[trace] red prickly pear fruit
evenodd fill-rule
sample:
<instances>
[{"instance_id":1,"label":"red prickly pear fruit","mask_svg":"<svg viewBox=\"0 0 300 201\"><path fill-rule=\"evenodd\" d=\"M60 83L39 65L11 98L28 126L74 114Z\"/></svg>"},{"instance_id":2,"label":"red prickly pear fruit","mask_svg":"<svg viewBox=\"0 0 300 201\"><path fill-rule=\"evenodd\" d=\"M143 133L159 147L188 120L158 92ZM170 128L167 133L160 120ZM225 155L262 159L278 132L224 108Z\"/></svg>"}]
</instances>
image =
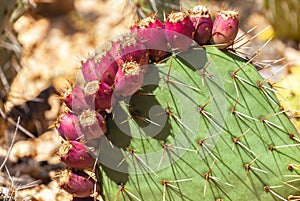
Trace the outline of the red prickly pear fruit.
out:
<instances>
[{"instance_id":1,"label":"red prickly pear fruit","mask_svg":"<svg viewBox=\"0 0 300 201\"><path fill-rule=\"evenodd\" d=\"M79 124L82 132L87 140L88 140L101 137L103 135L107 132L106 124L105 120L102 116L102 115L93 110L89 109L88 110L84 110L79 116Z\"/></svg>"},{"instance_id":2,"label":"red prickly pear fruit","mask_svg":"<svg viewBox=\"0 0 300 201\"><path fill-rule=\"evenodd\" d=\"M192 42L192 38L194 30L194 27L192 22L188 16L183 12L176 12L169 15L167 20L165 24L165 30L166 38L173 48L177 48L181 51L186 51L190 46Z\"/></svg>"},{"instance_id":3,"label":"red prickly pear fruit","mask_svg":"<svg viewBox=\"0 0 300 201\"><path fill-rule=\"evenodd\" d=\"M81 170L91 168L95 163L95 159L92 155L87 147L80 142L76 141L65 141L61 146L59 150L59 153L61 161L65 163L68 168Z\"/></svg>"},{"instance_id":4,"label":"red prickly pear fruit","mask_svg":"<svg viewBox=\"0 0 300 201\"><path fill-rule=\"evenodd\" d=\"M96 60L95 66L95 70L98 77L101 82L104 82L109 85L113 85L118 66L115 60L112 55L110 55L106 49L103 49L101 48L95 51L94 59Z\"/></svg>"},{"instance_id":5,"label":"red prickly pear fruit","mask_svg":"<svg viewBox=\"0 0 300 201\"><path fill-rule=\"evenodd\" d=\"M148 64L149 60L149 54L146 47L138 38L136 33L128 33L126 34L121 36L112 41L111 48L109 52L116 61L118 65L118 66L122 66L125 62L134 61L138 62L140 65L144 65Z\"/></svg>"},{"instance_id":6,"label":"red prickly pear fruit","mask_svg":"<svg viewBox=\"0 0 300 201\"><path fill-rule=\"evenodd\" d=\"M65 95L64 101L68 108L74 112L75 113L79 113L85 109L91 108L89 107L92 106L88 104L85 98L85 94L84 90L80 87L76 85L77 86L74 86L72 91L67 91Z\"/></svg>"},{"instance_id":7,"label":"red prickly pear fruit","mask_svg":"<svg viewBox=\"0 0 300 201\"><path fill-rule=\"evenodd\" d=\"M125 97L127 96L131 96L133 94L142 86L143 82L143 72L140 66L137 62L127 62L123 64L122 68L119 68L119 69L116 75L115 86L115 91Z\"/></svg>"},{"instance_id":8,"label":"red prickly pear fruit","mask_svg":"<svg viewBox=\"0 0 300 201\"><path fill-rule=\"evenodd\" d=\"M109 109L111 106L112 92L112 88L104 82L92 81L87 83L86 84L84 89L86 96L87 102L92 105L93 104L95 109L98 110L102 110Z\"/></svg>"},{"instance_id":9,"label":"red prickly pear fruit","mask_svg":"<svg viewBox=\"0 0 300 201\"><path fill-rule=\"evenodd\" d=\"M95 104L95 108L102 110L108 109L111 108L112 102L112 94L113 92L111 87L109 86L104 82L100 82L99 86L99 90L96 93Z\"/></svg>"},{"instance_id":10,"label":"red prickly pear fruit","mask_svg":"<svg viewBox=\"0 0 300 201\"><path fill-rule=\"evenodd\" d=\"M215 20L213 25L212 36L213 42L216 44L224 44L216 47L223 49L233 44L235 38L238 32L239 27L239 23L238 14L236 11L221 11L217 16Z\"/></svg>"},{"instance_id":11,"label":"red prickly pear fruit","mask_svg":"<svg viewBox=\"0 0 300 201\"><path fill-rule=\"evenodd\" d=\"M135 22L130 28L131 33L136 34L137 34L137 32L139 28L139 24L140 20L136 20Z\"/></svg>"},{"instance_id":12,"label":"red prickly pear fruit","mask_svg":"<svg viewBox=\"0 0 300 201\"><path fill-rule=\"evenodd\" d=\"M81 64L81 69L83 74L84 80L88 82L94 80L98 80L98 77L95 70L95 62L94 58L90 57L92 58L88 58L86 61L82 61Z\"/></svg>"},{"instance_id":13,"label":"red prickly pear fruit","mask_svg":"<svg viewBox=\"0 0 300 201\"><path fill-rule=\"evenodd\" d=\"M85 99L88 105L90 105L90 107L85 109L96 109L95 106L95 101L96 93L99 89L99 81L95 80L93 81L87 82L85 85L83 90L85 95ZM81 113L83 111L82 109Z\"/></svg>"},{"instance_id":14,"label":"red prickly pear fruit","mask_svg":"<svg viewBox=\"0 0 300 201\"><path fill-rule=\"evenodd\" d=\"M138 23L139 23L138 20L135 24L130 27L130 31L135 34L136 32L137 34L138 28L139 30Z\"/></svg>"},{"instance_id":15,"label":"red prickly pear fruit","mask_svg":"<svg viewBox=\"0 0 300 201\"><path fill-rule=\"evenodd\" d=\"M108 44L109 47L107 47L109 55L111 55L114 60L116 61L117 65L120 65L118 64L123 63L122 59L121 50L121 44L123 39L123 35L121 35L117 37L110 41Z\"/></svg>"},{"instance_id":16,"label":"red prickly pear fruit","mask_svg":"<svg viewBox=\"0 0 300 201\"><path fill-rule=\"evenodd\" d=\"M146 65L149 63L149 54L147 50L147 48L139 39L138 41L138 36L137 34L129 33L127 34L125 34L123 40L121 44L121 48L122 60L125 62L135 61L141 65L141 66Z\"/></svg>"},{"instance_id":17,"label":"red prickly pear fruit","mask_svg":"<svg viewBox=\"0 0 300 201\"><path fill-rule=\"evenodd\" d=\"M207 44L211 38L212 36L213 20L212 22L211 16L207 7L206 6L198 5L189 10L189 16L193 24L195 31L194 35L194 39L197 43L201 45L203 44Z\"/></svg>"},{"instance_id":18,"label":"red prickly pear fruit","mask_svg":"<svg viewBox=\"0 0 300 201\"><path fill-rule=\"evenodd\" d=\"M93 192L95 184L95 182L89 175L82 171L78 170L65 170L61 172L60 171L59 180L59 186L66 191L76 197L86 197L90 196Z\"/></svg>"},{"instance_id":19,"label":"red prickly pear fruit","mask_svg":"<svg viewBox=\"0 0 300 201\"><path fill-rule=\"evenodd\" d=\"M168 47L167 46L167 42L164 31L165 25L154 15L142 19L136 26L131 27L131 31L137 33L138 35L139 40L145 43L146 47L149 49L149 53L155 61L159 60L167 56L168 52L167 51Z\"/></svg>"},{"instance_id":20,"label":"red prickly pear fruit","mask_svg":"<svg viewBox=\"0 0 300 201\"><path fill-rule=\"evenodd\" d=\"M66 140L78 140L82 135L79 125L79 120L77 116L75 114L71 113L64 113L66 114L62 114L58 119L58 121L56 124L57 129L61 136Z\"/></svg>"}]
</instances>

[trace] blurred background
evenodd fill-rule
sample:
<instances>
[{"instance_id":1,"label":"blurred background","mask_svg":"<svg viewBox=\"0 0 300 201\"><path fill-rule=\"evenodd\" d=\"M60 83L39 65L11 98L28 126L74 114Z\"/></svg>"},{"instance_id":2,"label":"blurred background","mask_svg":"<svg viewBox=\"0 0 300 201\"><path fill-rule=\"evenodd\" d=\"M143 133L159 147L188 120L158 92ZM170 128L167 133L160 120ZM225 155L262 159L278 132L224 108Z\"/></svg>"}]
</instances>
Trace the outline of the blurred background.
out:
<instances>
[{"instance_id":1,"label":"blurred background","mask_svg":"<svg viewBox=\"0 0 300 201\"><path fill-rule=\"evenodd\" d=\"M300 78L300 54L299 50L300 34L300 0L214 0L198 1L186 0L182 1L176 0L9 0L0 0L0 94L1 98L0 103L0 200L4 200L9 197L13 200L29 199L34 200L71 200L71 196L59 189L55 181L55 172L64 168L56 155L56 151L60 142L58 135L53 126L60 111L61 95L68 86L77 79L80 69L80 61L88 56L96 47L126 31L139 19L157 11L160 18L164 19L164 13L180 10L186 11L193 6L199 4L207 5L213 16L219 11L227 9L239 11L240 27L239 36L246 34L245 39L235 46L244 45L236 52L247 59L257 54L254 60L263 77L269 78L283 106L299 130L300 124L298 120L300 104L299 100Z\"/></svg>"}]
</instances>

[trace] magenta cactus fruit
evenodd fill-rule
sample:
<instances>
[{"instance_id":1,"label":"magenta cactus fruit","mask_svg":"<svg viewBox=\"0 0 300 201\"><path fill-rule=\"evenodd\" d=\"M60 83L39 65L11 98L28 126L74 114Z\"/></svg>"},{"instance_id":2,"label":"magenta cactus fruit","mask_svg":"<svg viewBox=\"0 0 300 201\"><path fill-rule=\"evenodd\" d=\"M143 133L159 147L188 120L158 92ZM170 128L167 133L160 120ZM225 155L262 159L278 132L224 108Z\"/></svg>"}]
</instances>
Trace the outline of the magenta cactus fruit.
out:
<instances>
[{"instance_id":1,"label":"magenta cactus fruit","mask_svg":"<svg viewBox=\"0 0 300 201\"><path fill-rule=\"evenodd\" d=\"M61 146L59 150L60 159L66 164L66 166L72 169L76 169L81 170L91 168L95 163L95 159L92 155L89 150L85 145L80 142L71 140L73 141L65 141Z\"/></svg>"},{"instance_id":2,"label":"magenta cactus fruit","mask_svg":"<svg viewBox=\"0 0 300 201\"><path fill-rule=\"evenodd\" d=\"M95 80L93 81L87 82L84 87L85 101L86 99L87 104L91 106L90 109L96 109L95 108L95 100L96 94L99 89L99 81ZM90 108L87 108L85 109L89 109Z\"/></svg>"},{"instance_id":3,"label":"magenta cactus fruit","mask_svg":"<svg viewBox=\"0 0 300 201\"><path fill-rule=\"evenodd\" d=\"M138 37L136 33L128 33L124 35L121 35L123 36L117 38L111 42L111 50L109 51L110 55L114 58L119 66L121 66L126 62L135 61L142 65L144 65L148 64L149 60L149 54L145 45L139 40L138 41Z\"/></svg>"},{"instance_id":4,"label":"magenta cactus fruit","mask_svg":"<svg viewBox=\"0 0 300 201\"><path fill-rule=\"evenodd\" d=\"M99 88L97 92L96 91L95 104L95 108L98 109L102 110L109 109L111 107L112 103L112 94L113 92L111 87L109 86L104 82L100 82L99 84Z\"/></svg>"},{"instance_id":5,"label":"magenta cactus fruit","mask_svg":"<svg viewBox=\"0 0 300 201\"><path fill-rule=\"evenodd\" d=\"M177 48L181 51L186 51L190 46L192 42L192 38L194 30L194 27L192 22L188 16L183 12L176 12L169 15L167 20L165 24L165 30L166 38L173 48Z\"/></svg>"},{"instance_id":6,"label":"magenta cactus fruit","mask_svg":"<svg viewBox=\"0 0 300 201\"><path fill-rule=\"evenodd\" d=\"M136 34L139 28L138 25L139 21L136 21L135 24L130 27L130 31L135 34Z\"/></svg>"},{"instance_id":7,"label":"magenta cactus fruit","mask_svg":"<svg viewBox=\"0 0 300 201\"><path fill-rule=\"evenodd\" d=\"M86 61L82 61L81 63L81 67L84 79L88 82L94 80L98 80L98 77L96 73L95 66L95 62L94 58L91 57L91 58L86 59Z\"/></svg>"},{"instance_id":8,"label":"magenta cactus fruit","mask_svg":"<svg viewBox=\"0 0 300 201\"><path fill-rule=\"evenodd\" d=\"M76 197L87 197L91 195L93 193L95 182L89 175L82 171L76 170L78 171L72 170L65 170L60 172L59 179L59 186L66 191Z\"/></svg>"},{"instance_id":9,"label":"magenta cactus fruit","mask_svg":"<svg viewBox=\"0 0 300 201\"><path fill-rule=\"evenodd\" d=\"M133 94L142 86L143 82L143 70L142 70L140 65L136 62L127 62L123 64L123 65L121 69L120 67L116 75L115 86L115 91L119 94L125 97Z\"/></svg>"},{"instance_id":10,"label":"magenta cactus fruit","mask_svg":"<svg viewBox=\"0 0 300 201\"><path fill-rule=\"evenodd\" d=\"M236 11L221 11L217 16L215 20L213 25L212 36L213 42L216 44L224 44L219 46L218 46L221 50L233 44L235 38L238 32L239 27L239 23L238 14Z\"/></svg>"},{"instance_id":11,"label":"magenta cactus fruit","mask_svg":"<svg viewBox=\"0 0 300 201\"><path fill-rule=\"evenodd\" d=\"M87 140L98 138L105 134L107 130L106 128L106 124L105 120L102 115L98 113L94 110L88 109L89 110L84 110L79 116L79 124L82 132Z\"/></svg>"},{"instance_id":12,"label":"magenta cactus fruit","mask_svg":"<svg viewBox=\"0 0 300 201\"><path fill-rule=\"evenodd\" d=\"M135 26L131 27L131 31L136 32L137 32L138 36L138 37L141 41L145 43L146 47L149 49L149 53L155 61L159 60L167 55L167 42L164 31L165 26L164 25L156 16L157 15L153 15L143 19Z\"/></svg>"},{"instance_id":13,"label":"magenta cactus fruit","mask_svg":"<svg viewBox=\"0 0 300 201\"><path fill-rule=\"evenodd\" d=\"M210 13L207 7L206 6L198 5L189 10L189 16L193 24L195 32L194 33L194 39L197 43L201 45L203 44L207 44L211 38L212 36L213 21L212 21Z\"/></svg>"},{"instance_id":14,"label":"magenta cactus fruit","mask_svg":"<svg viewBox=\"0 0 300 201\"><path fill-rule=\"evenodd\" d=\"M94 108L97 110L103 110L108 109L111 107L112 89L111 87L104 82L93 81L86 83L84 90L86 95L86 97L85 98L90 105L94 105Z\"/></svg>"},{"instance_id":15,"label":"magenta cactus fruit","mask_svg":"<svg viewBox=\"0 0 300 201\"><path fill-rule=\"evenodd\" d=\"M91 108L90 107L90 106L86 101L85 97L85 93L83 89L80 87L76 85L77 86L74 86L72 90L68 90L65 94L64 97L65 95L64 101L68 108L74 112L75 113L77 113L82 111L85 109Z\"/></svg>"},{"instance_id":16,"label":"magenta cactus fruit","mask_svg":"<svg viewBox=\"0 0 300 201\"><path fill-rule=\"evenodd\" d=\"M78 140L82 135L79 125L79 120L77 116L75 114L71 113L64 113L66 114L62 114L58 119L58 121L56 124L57 129L61 136L66 140Z\"/></svg>"},{"instance_id":17,"label":"magenta cactus fruit","mask_svg":"<svg viewBox=\"0 0 300 201\"><path fill-rule=\"evenodd\" d=\"M138 38L137 34L136 34L129 33L125 35L121 44L121 50L122 60L125 62L135 61L139 63L141 65L147 65L149 61L149 54L146 47Z\"/></svg>"},{"instance_id":18,"label":"magenta cactus fruit","mask_svg":"<svg viewBox=\"0 0 300 201\"><path fill-rule=\"evenodd\" d=\"M95 70L98 77L101 82L104 82L109 85L113 85L118 66L112 55L109 54L106 49L99 49L97 50L96 51L94 57L96 61L95 66Z\"/></svg>"}]
</instances>

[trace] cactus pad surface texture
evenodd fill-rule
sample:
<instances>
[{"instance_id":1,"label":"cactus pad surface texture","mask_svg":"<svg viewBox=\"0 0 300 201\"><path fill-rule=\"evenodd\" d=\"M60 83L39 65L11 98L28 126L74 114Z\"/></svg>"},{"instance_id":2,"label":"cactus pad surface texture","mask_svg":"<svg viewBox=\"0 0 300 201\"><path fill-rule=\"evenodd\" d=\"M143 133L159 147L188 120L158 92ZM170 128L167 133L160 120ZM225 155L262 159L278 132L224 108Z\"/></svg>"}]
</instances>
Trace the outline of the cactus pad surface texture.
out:
<instances>
[{"instance_id":1,"label":"cactus pad surface texture","mask_svg":"<svg viewBox=\"0 0 300 201\"><path fill-rule=\"evenodd\" d=\"M288 175L297 177L299 173L292 168L293 164L299 163L299 135L279 104L270 86L266 84L253 66L242 59L227 52L221 51L214 47L207 47L201 51L191 50L173 57L164 63L151 67L148 80L153 80L157 77L156 89L145 86L128 100L122 100L114 111L118 117L108 119L108 137L100 140L99 160L102 164L99 170L98 178L103 185L103 193L105 198L111 200L137 200L280 200L280 197L287 198L294 190L284 182L289 180ZM195 61L198 66L186 64L192 54L198 55L197 59L201 58L202 62ZM154 106L159 107L149 111Z\"/></svg>"}]
</instances>

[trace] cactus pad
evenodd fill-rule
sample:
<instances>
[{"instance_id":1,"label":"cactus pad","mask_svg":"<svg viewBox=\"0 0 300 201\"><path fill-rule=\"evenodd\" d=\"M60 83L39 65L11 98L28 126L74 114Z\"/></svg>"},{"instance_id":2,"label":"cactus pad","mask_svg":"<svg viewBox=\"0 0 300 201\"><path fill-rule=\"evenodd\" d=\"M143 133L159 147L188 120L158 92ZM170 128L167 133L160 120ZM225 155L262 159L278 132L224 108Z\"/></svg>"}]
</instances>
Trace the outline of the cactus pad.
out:
<instances>
[{"instance_id":1,"label":"cactus pad","mask_svg":"<svg viewBox=\"0 0 300 201\"><path fill-rule=\"evenodd\" d=\"M136 94L121 100L113 106L112 113L107 122L107 133L99 141L98 158L101 164L97 172L98 182L102 184L102 196L107 200L285 200L295 191L292 186L297 182L288 181L300 175L293 168L293 164L299 164L299 135L280 105L271 86L261 77L252 64L229 52L223 52L214 47L207 47L194 49L172 56L165 62L151 66L145 76L144 85Z\"/></svg>"}]
</instances>

